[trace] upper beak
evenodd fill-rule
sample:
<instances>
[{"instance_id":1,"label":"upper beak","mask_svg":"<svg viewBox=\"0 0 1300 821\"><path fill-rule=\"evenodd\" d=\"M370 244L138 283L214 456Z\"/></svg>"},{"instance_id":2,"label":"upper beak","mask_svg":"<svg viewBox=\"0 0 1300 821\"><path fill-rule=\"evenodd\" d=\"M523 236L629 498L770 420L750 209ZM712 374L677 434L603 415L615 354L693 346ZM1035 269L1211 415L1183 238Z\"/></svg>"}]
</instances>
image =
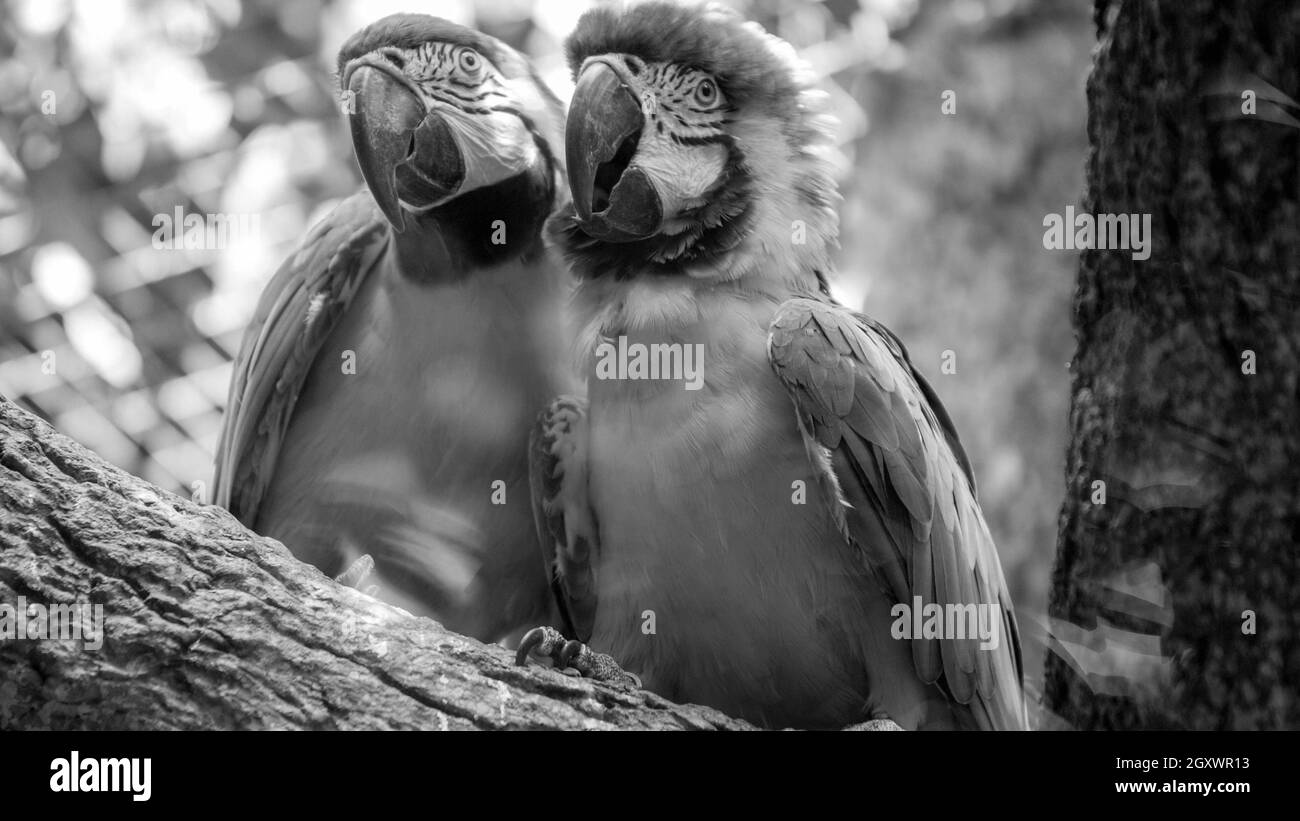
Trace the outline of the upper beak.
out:
<instances>
[{"instance_id":1,"label":"upper beak","mask_svg":"<svg viewBox=\"0 0 1300 821\"><path fill-rule=\"evenodd\" d=\"M422 100L386 66L363 62L350 72L346 83L355 106L350 119L353 145L364 178L379 208L396 231L403 231L405 219L401 202L419 207L439 203L456 192L464 178L463 157L446 123L438 113L427 112Z\"/></svg>"},{"instance_id":2,"label":"upper beak","mask_svg":"<svg viewBox=\"0 0 1300 821\"><path fill-rule=\"evenodd\" d=\"M621 242L643 239L656 233L662 224L663 212L661 198L647 173L633 162L645 122L640 103L615 66L601 59L589 64L578 79L570 107L566 128L566 155L569 179L575 210L585 232L598 239Z\"/></svg>"}]
</instances>

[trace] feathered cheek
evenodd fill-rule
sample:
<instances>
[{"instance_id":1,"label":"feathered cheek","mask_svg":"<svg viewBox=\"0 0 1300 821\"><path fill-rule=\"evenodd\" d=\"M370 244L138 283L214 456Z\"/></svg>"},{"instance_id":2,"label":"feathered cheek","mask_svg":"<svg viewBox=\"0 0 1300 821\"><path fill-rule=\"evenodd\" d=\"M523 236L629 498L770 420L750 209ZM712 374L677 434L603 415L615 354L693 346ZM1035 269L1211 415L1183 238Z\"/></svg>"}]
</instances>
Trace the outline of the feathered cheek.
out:
<instances>
[{"instance_id":1,"label":"feathered cheek","mask_svg":"<svg viewBox=\"0 0 1300 821\"><path fill-rule=\"evenodd\" d=\"M486 114L454 114L446 118L464 159L465 179L461 189L462 193L493 185L528 170L538 158L538 149L530 134L518 117L507 112L493 112Z\"/></svg>"},{"instance_id":2,"label":"feathered cheek","mask_svg":"<svg viewBox=\"0 0 1300 821\"><path fill-rule=\"evenodd\" d=\"M684 210L700 206L705 194L715 186L725 167L727 156L725 147L714 145L683 147L662 142L654 142L647 146L636 162L652 179L662 199L664 215L676 215Z\"/></svg>"}]
</instances>

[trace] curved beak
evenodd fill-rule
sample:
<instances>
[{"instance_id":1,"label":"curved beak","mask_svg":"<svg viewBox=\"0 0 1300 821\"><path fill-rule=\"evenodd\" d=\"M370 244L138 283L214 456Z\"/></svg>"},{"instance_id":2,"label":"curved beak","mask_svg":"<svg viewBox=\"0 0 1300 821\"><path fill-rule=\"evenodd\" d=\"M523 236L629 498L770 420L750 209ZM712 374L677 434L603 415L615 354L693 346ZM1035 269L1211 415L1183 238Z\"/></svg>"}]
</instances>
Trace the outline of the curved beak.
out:
<instances>
[{"instance_id":1,"label":"curved beak","mask_svg":"<svg viewBox=\"0 0 1300 821\"><path fill-rule=\"evenodd\" d=\"M440 115L427 112L422 100L386 67L364 62L352 69L346 81L353 104L351 131L354 150L364 178L379 208L396 231L402 231L406 223L402 202L419 208L440 203L456 192L464 178L463 160L452 133Z\"/></svg>"},{"instance_id":2,"label":"curved beak","mask_svg":"<svg viewBox=\"0 0 1300 821\"><path fill-rule=\"evenodd\" d=\"M611 242L627 242L646 238L658 232L663 220L662 201L649 176L633 162L645 122L640 103L613 64L598 60L591 63L578 78L566 123L566 156L569 180L575 209L584 232L593 237Z\"/></svg>"}]
</instances>

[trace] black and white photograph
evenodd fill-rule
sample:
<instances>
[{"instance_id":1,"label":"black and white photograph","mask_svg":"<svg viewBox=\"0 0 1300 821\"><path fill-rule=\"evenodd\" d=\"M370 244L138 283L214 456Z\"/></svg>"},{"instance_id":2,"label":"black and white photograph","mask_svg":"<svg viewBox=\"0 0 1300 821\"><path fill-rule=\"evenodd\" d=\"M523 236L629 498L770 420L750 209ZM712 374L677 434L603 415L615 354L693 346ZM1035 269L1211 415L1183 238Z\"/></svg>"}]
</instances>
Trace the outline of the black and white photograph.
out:
<instances>
[{"instance_id":1,"label":"black and white photograph","mask_svg":"<svg viewBox=\"0 0 1300 821\"><path fill-rule=\"evenodd\" d=\"M1036 739L1112 739L1080 759L1079 793L1183 793L1227 809L1268 781L1237 740L1300 725L1300 2L1268 0L5 0L0 7L0 731L45 731L61 755L35 755L36 794L120 792L143 804L168 781L149 743L204 748L214 731L350 731L283 743L324 755L358 731L794 731L773 742L869 759L923 756L981 731L1033 781ZM467 755L472 736L418 736L440 759Z\"/></svg>"}]
</instances>

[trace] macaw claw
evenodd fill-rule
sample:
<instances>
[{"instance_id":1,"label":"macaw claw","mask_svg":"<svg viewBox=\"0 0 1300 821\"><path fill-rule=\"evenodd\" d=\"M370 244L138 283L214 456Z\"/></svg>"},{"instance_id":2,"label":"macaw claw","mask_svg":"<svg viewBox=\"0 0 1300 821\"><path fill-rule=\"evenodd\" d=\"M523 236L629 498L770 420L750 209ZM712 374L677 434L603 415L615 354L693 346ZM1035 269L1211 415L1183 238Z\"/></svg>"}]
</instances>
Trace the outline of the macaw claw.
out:
<instances>
[{"instance_id":1,"label":"macaw claw","mask_svg":"<svg viewBox=\"0 0 1300 821\"><path fill-rule=\"evenodd\" d=\"M516 653L516 665L525 666L530 655L539 658L550 658L556 669L566 672L571 669L581 676L612 684L640 689L642 685L639 677L625 671L611 656L593 651L582 642L566 639L557 629L547 626L535 627L523 636Z\"/></svg>"}]
</instances>

